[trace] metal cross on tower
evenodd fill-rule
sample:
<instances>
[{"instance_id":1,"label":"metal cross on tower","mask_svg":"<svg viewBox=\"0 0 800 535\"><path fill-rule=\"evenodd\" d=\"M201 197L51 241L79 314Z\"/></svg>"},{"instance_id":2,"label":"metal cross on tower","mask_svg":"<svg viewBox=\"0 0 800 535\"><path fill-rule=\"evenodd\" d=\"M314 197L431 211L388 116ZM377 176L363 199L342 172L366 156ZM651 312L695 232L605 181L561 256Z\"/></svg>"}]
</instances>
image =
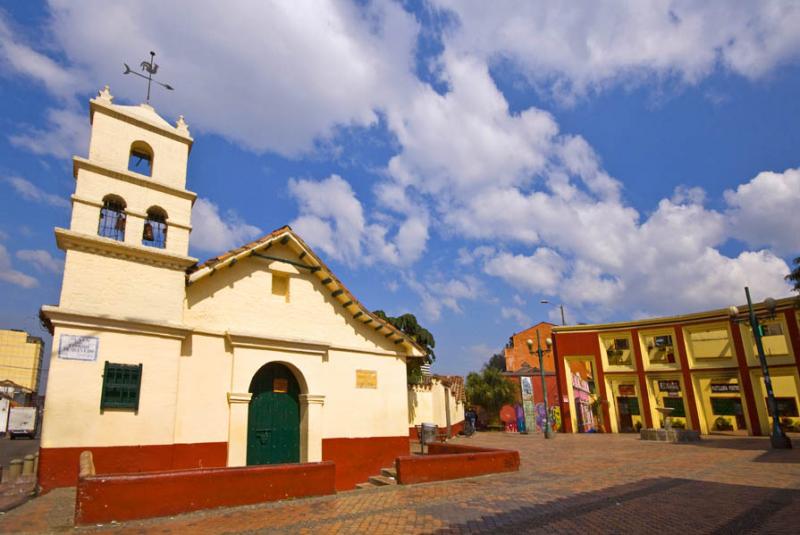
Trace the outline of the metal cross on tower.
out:
<instances>
[{"instance_id":1,"label":"metal cross on tower","mask_svg":"<svg viewBox=\"0 0 800 535\"><path fill-rule=\"evenodd\" d=\"M141 70L149 74L146 76L134 71L129 67L127 63L124 63L125 68L124 75L133 74L147 80L148 81L146 103L149 103L150 97L151 83L154 82L169 90L174 90L174 88L168 84L159 82L153 79L153 75L155 75L159 66L154 62L155 52L151 51L150 54L151 57L150 61L142 61L140 64Z\"/></svg>"}]
</instances>

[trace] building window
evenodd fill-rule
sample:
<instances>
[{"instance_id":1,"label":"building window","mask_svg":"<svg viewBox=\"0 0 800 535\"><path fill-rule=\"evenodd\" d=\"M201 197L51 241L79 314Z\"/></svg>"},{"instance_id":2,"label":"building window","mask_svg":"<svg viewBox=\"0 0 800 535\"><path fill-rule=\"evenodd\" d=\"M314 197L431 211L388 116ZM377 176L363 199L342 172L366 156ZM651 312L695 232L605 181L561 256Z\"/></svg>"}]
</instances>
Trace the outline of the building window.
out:
<instances>
[{"instance_id":1,"label":"building window","mask_svg":"<svg viewBox=\"0 0 800 535\"><path fill-rule=\"evenodd\" d=\"M137 173L148 176L152 176L152 167L153 153L152 148L146 143L141 141L137 141L132 144L129 156L128 170Z\"/></svg>"},{"instance_id":2,"label":"building window","mask_svg":"<svg viewBox=\"0 0 800 535\"><path fill-rule=\"evenodd\" d=\"M272 294L277 297L283 298L287 303L289 301L290 290L289 292L290 278L286 275L272 273Z\"/></svg>"},{"instance_id":3,"label":"building window","mask_svg":"<svg viewBox=\"0 0 800 535\"><path fill-rule=\"evenodd\" d=\"M147 217L143 228L142 245L160 248L165 248L167 235L167 215L165 211L158 207L152 207L147 210Z\"/></svg>"},{"instance_id":4,"label":"building window","mask_svg":"<svg viewBox=\"0 0 800 535\"><path fill-rule=\"evenodd\" d=\"M671 335L655 335L646 338L646 342L650 364L671 364L675 363L675 352L673 343L673 339Z\"/></svg>"},{"instance_id":5,"label":"building window","mask_svg":"<svg viewBox=\"0 0 800 535\"><path fill-rule=\"evenodd\" d=\"M100 212L98 231L99 236L113 239L119 241L124 241L125 233L126 219L125 210L126 206L125 202L122 198L115 195L108 195L103 199L103 203Z\"/></svg>"},{"instance_id":6,"label":"building window","mask_svg":"<svg viewBox=\"0 0 800 535\"><path fill-rule=\"evenodd\" d=\"M606 340L606 352L608 359L608 364L614 366L630 366L632 363L631 359L630 344L628 338L613 338L615 339Z\"/></svg>"},{"instance_id":7,"label":"building window","mask_svg":"<svg viewBox=\"0 0 800 535\"><path fill-rule=\"evenodd\" d=\"M103 383L101 398L101 409L129 409L138 412L142 372L142 364L134 365L110 363L106 361L104 366Z\"/></svg>"}]
</instances>

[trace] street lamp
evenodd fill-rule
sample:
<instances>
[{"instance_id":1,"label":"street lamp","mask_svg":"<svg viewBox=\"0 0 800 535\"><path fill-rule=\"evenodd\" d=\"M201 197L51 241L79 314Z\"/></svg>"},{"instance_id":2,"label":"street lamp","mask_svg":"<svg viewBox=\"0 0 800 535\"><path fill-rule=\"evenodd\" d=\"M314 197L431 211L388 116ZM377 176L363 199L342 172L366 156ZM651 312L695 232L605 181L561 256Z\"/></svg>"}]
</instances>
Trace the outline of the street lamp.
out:
<instances>
[{"instance_id":1,"label":"street lamp","mask_svg":"<svg viewBox=\"0 0 800 535\"><path fill-rule=\"evenodd\" d=\"M557 305L560 309L562 323L562 325L566 325L565 318L564 308L563 304L559 304ZM555 307L555 304L550 302L549 300L540 300L541 305L542 304L553 304Z\"/></svg>"},{"instance_id":2,"label":"street lamp","mask_svg":"<svg viewBox=\"0 0 800 535\"><path fill-rule=\"evenodd\" d=\"M750 316L746 319L737 319L739 311L734 305L729 308L732 321L739 322L749 321L755 342L767 392L768 404L773 417L772 430L770 438L772 449L789 449L793 447L789 438L780 427L777 403L775 398L766 358L764 352L762 338L762 329L752 304L749 288L745 286L745 290ZM776 300L767 297L764 302L768 312L761 317L775 317Z\"/></svg>"},{"instance_id":3,"label":"street lamp","mask_svg":"<svg viewBox=\"0 0 800 535\"><path fill-rule=\"evenodd\" d=\"M546 439L550 439L554 436L550 425L549 416L549 411L547 397L547 392L543 360L543 351L540 342L539 333L537 329L536 333L537 345L537 350L539 361L539 366L542 388L545 417L544 426L544 436ZM526 343L529 349L530 354L533 355L533 342L531 339L527 339ZM548 337L545 342L549 349L552 345L552 340Z\"/></svg>"}]
</instances>

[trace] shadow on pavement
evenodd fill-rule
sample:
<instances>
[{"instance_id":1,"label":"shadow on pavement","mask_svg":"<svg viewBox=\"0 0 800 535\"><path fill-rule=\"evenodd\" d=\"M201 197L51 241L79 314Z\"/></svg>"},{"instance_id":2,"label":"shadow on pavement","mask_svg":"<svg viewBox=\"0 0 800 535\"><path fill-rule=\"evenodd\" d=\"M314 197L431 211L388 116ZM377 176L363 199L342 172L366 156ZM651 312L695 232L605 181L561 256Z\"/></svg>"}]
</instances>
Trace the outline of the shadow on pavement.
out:
<instances>
[{"instance_id":1,"label":"shadow on pavement","mask_svg":"<svg viewBox=\"0 0 800 535\"><path fill-rule=\"evenodd\" d=\"M736 485L672 478L656 478L557 499L543 504L504 508L502 503L491 504L503 510L495 514L477 516L462 523L454 523L435 532L440 534L472 532L523 533L584 532L601 533L797 533L800 510L800 490Z\"/></svg>"}]
</instances>

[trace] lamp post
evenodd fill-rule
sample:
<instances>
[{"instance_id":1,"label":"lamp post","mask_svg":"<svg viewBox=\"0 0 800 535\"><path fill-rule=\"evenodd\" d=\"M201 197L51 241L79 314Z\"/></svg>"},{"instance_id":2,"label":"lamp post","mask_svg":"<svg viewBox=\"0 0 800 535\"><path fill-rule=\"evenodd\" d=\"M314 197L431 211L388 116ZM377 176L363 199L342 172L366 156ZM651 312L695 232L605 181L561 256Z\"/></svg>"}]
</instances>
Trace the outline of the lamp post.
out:
<instances>
[{"instance_id":1,"label":"lamp post","mask_svg":"<svg viewBox=\"0 0 800 535\"><path fill-rule=\"evenodd\" d=\"M762 334L762 329L752 304L749 288L745 286L745 290L749 312L748 320L737 320L738 310L735 306L730 306L730 314L733 321L748 321L750 325L753 335L767 392L768 405L773 417L770 439L772 448L777 449L788 449L792 448L791 441L784 433L779 424L779 417L777 404L774 393L767 363L763 347ZM775 301L771 298L767 298L764 302L767 308L768 317L774 317L775 313Z\"/></svg>"},{"instance_id":2,"label":"lamp post","mask_svg":"<svg viewBox=\"0 0 800 535\"><path fill-rule=\"evenodd\" d=\"M565 319L564 306L563 304L559 304L557 305L560 309L562 325L566 325ZM555 304L550 302L549 300L540 300L541 305L542 304L553 304L555 307Z\"/></svg>"},{"instance_id":3,"label":"lamp post","mask_svg":"<svg viewBox=\"0 0 800 535\"><path fill-rule=\"evenodd\" d=\"M539 361L539 366L542 388L545 417L544 426L544 436L546 439L550 439L554 436L550 425L549 416L549 410L547 398L547 391L545 379L545 375L543 361L543 349L542 351L538 329L536 333L537 339L537 350ZM528 346L530 354L533 355L533 341L528 338L526 342ZM551 339L547 337L546 342L548 349L552 344Z\"/></svg>"}]
</instances>

